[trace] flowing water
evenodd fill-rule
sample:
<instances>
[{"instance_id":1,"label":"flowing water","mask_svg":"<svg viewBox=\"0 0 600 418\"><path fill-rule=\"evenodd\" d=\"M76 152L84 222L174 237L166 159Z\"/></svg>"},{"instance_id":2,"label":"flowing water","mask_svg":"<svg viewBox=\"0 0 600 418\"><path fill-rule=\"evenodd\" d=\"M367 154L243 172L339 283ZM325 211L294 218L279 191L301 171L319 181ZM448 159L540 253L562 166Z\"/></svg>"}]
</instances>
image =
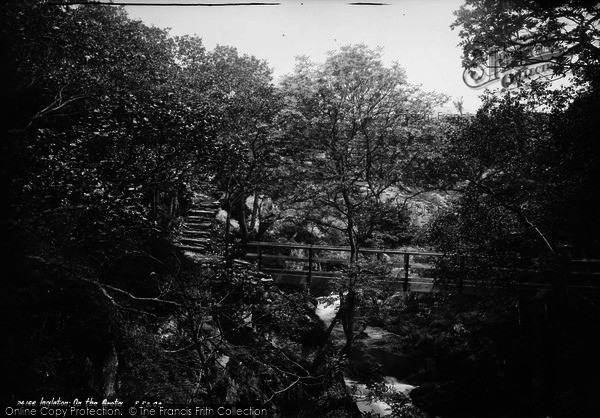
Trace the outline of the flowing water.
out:
<instances>
[{"instance_id":1,"label":"flowing water","mask_svg":"<svg viewBox=\"0 0 600 418\"><path fill-rule=\"evenodd\" d=\"M381 416L389 415L391 412L391 406L382 401L368 402L369 391L366 384L367 383L351 377L348 372L344 378L347 386L354 389L353 395L358 407L361 412L367 412L379 414ZM315 312L324 323L326 327L330 325L334 318L339 308L339 296L332 296L318 298L318 304ZM370 342L379 342L395 335L382 328L367 326L361 335L362 341L368 344ZM401 393L408 395L414 386L403 383L396 378L391 376L384 376L384 380L386 385ZM334 342L345 343L345 337L341 324L337 324L332 332L331 337ZM375 350L375 355L381 357L374 360L383 365L391 363L388 358L394 354L384 350ZM369 356L369 361L373 360L372 356ZM364 366L369 367L366 363Z\"/></svg>"}]
</instances>

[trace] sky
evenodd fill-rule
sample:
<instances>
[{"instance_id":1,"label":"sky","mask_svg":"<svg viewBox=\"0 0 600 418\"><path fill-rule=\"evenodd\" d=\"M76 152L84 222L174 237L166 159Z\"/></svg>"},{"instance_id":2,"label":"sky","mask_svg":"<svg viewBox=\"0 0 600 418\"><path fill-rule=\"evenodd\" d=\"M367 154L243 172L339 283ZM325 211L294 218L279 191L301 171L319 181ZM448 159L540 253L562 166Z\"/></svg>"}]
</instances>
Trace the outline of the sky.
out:
<instances>
[{"instance_id":1,"label":"sky","mask_svg":"<svg viewBox=\"0 0 600 418\"><path fill-rule=\"evenodd\" d=\"M201 37L206 48L211 50L217 45L233 46L241 53L264 59L272 69L275 80L293 71L296 57L304 55L314 62L323 62L330 50L336 50L345 45L362 43L374 48L382 46L384 63L398 62L406 71L409 83L421 85L424 90L444 93L455 99L463 98L465 112L475 113L481 102L478 97L483 91L467 87L463 82L458 30L451 30L450 26L454 19L453 11L459 8L464 0L382 0L386 5L351 5L349 1L335 0L279 0L279 5L245 6L189 7L125 6L129 16L159 28L169 28L171 35L196 35ZM183 3L187 0L127 0L131 2ZM187 3L208 2L212 3L239 2L244 0L188 0ZM456 112L450 100L444 112Z\"/></svg>"}]
</instances>

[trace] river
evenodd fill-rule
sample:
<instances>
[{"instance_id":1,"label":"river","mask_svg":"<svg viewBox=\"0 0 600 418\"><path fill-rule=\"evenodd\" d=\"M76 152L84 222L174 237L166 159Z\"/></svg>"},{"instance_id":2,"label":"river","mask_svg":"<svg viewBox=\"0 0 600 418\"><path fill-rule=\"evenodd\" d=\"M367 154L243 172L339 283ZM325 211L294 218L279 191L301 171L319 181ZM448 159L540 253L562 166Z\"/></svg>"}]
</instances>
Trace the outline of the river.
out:
<instances>
[{"instance_id":1,"label":"river","mask_svg":"<svg viewBox=\"0 0 600 418\"><path fill-rule=\"evenodd\" d=\"M390 363L390 359L394 354L381 348L381 343L390 338L396 338L397 336L382 328L367 326L361 334L361 346L368 346L371 341L380 348L371 352L367 355L361 355L353 356L353 361L361 362L360 358L364 359L363 364L352 364L357 368L370 368L369 362L375 361L379 364L384 365L384 373L386 370L385 365ZM382 401L368 402L369 389L367 389L366 382L361 381L346 371L344 378L348 388L353 389L353 396L361 412L375 413L384 416L392 414L390 405ZM333 295L329 297L322 297L318 298L318 304L315 312L324 323L326 327L330 325L336 314L339 307L339 296ZM389 388L408 396L414 387L414 386L404 383L393 376L383 376L383 380ZM345 341L345 336L341 324L337 324L332 332L331 337L334 343L339 343L341 346ZM358 350L355 346L354 350Z\"/></svg>"}]
</instances>

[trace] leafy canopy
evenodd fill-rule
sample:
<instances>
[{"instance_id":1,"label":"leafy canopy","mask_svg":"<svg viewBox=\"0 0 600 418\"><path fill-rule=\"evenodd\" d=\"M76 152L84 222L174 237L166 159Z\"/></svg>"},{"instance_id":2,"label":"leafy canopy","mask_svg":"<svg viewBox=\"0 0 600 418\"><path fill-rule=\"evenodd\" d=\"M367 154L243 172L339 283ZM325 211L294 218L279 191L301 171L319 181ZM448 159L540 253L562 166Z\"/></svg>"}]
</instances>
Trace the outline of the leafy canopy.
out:
<instances>
[{"instance_id":1,"label":"leafy canopy","mask_svg":"<svg viewBox=\"0 0 600 418\"><path fill-rule=\"evenodd\" d=\"M363 241L368 238L376 226L369 215L385 212L391 197L385 195L395 187L401 187L419 151L420 142L430 127L429 118L434 107L445 100L443 96L426 93L407 83L404 71L397 63L387 68L382 61L381 50L371 50L362 45L344 47L330 54L326 61L318 66L300 58L294 73L283 80L282 87L286 105L280 117L281 137L287 144L288 153L284 156L289 164L292 181L298 186L292 191L298 201L306 202L307 217L321 226L336 228L345 232L351 248L357 245L357 237Z\"/></svg>"},{"instance_id":2,"label":"leafy canopy","mask_svg":"<svg viewBox=\"0 0 600 418\"><path fill-rule=\"evenodd\" d=\"M549 62L555 65L555 74L563 75L570 70L580 81L589 81L597 76L600 64L600 5L597 1L581 0L553 0L549 1L529 0L467 0L455 14L457 18L451 27L460 29L461 45L463 49L463 65L468 68L486 64L487 55L494 51L500 50L509 57L505 64L509 69L530 63ZM535 53L544 50L553 52L542 57Z\"/></svg>"}]
</instances>

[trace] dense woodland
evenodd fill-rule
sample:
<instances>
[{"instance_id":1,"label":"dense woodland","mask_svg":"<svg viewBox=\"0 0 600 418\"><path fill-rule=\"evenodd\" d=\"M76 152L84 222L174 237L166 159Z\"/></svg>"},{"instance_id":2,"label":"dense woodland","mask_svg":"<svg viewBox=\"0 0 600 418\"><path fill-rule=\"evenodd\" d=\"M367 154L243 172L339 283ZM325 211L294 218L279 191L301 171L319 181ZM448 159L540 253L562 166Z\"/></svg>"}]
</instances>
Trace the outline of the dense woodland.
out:
<instances>
[{"instance_id":1,"label":"dense woodland","mask_svg":"<svg viewBox=\"0 0 600 418\"><path fill-rule=\"evenodd\" d=\"M527 2L472 0L456 13L455 27L462 33L466 67L483 64L483 51L493 47L516 51L510 66L524 63L514 45L553 47L566 53L553 57L556 73L570 77L566 87L552 88L541 79L509 92L487 94L475 117L438 119L432 115L448 98L409 83L400 64L383 65L382 51L355 44L333 51L322 64L299 58L295 70L275 85L267 62L222 45L209 52L197 36L172 37L167 32L128 18L123 8L92 5L62 6L27 0L2 4L3 87L4 107L2 150L2 314L3 318L2 373L11 388L5 400L82 396L262 406L279 416L354 416L358 413L341 375L351 362L353 317L357 312L401 337L397 350L414 364L405 377L418 387L411 396L415 409L373 380L374 394L394 404L396 416L487 417L592 416L598 383L593 371L599 361L592 338L598 331L598 300L558 291L551 300L520 300L502 293L479 298L395 295L370 283L369 276L385 274L385 265L359 257L357 248L410 246L437 250L449 255L439 266L439 280L454 281L458 275L470 275L485 283L517 280L509 266L526 268L553 283L565 284L571 258L600 258L599 185L600 37L598 5L581 1ZM343 350L336 349L315 313L315 296L306 289L277 288L250 266L232 262L244 256L246 243L254 240L350 246L352 254L346 277L327 290L341 293L343 314L335 318L349 330ZM215 230L210 262L197 263L172 244L182 219L198 193L216 199L228 217ZM415 224L408 202L429 192L444 198L425 224Z\"/></svg>"}]
</instances>

